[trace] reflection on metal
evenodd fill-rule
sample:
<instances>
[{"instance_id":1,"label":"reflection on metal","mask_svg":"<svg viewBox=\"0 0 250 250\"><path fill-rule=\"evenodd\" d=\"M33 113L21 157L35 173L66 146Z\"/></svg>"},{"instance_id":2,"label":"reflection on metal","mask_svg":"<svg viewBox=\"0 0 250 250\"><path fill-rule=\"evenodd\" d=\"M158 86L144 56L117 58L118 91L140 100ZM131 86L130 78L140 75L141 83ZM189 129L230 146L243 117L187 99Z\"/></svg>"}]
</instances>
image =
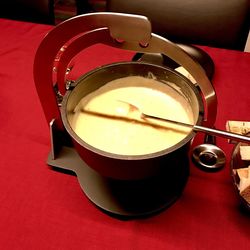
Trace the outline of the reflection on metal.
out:
<instances>
[{"instance_id":1,"label":"reflection on metal","mask_svg":"<svg viewBox=\"0 0 250 250\"><path fill-rule=\"evenodd\" d=\"M225 165L226 161L226 157L225 154L222 149L221 149L215 145L216 143L216 136L206 135L205 137L204 144L199 145L194 148L192 154L192 159L195 165L203 170L207 171L214 172L221 170Z\"/></svg>"},{"instance_id":2,"label":"reflection on metal","mask_svg":"<svg viewBox=\"0 0 250 250\"><path fill-rule=\"evenodd\" d=\"M68 136L67 134L63 135L56 128L53 120L51 123L51 136L52 148L47 160L47 164L53 167L55 170L76 175L82 190L91 201L101 209L111 215L122 219L129 218L135 218L148 216L157 213L170 206L180 197L188 179L189 169L186 165L189 159L183 158L180 162L175 175L168 175L168 168L163 167L157 176L153 176L150 178L139 180L122 181L102 176L97 172L88 166L77 153L74 148L67 143L64 138Z\"/></svg>"},{"instance_id":3,"label":"reflection on metal","mask_svg":"<svg viewBox=\"0 0 250 250\"><path fill-rule=\"evenodd\" d=\"M44 38L37 51L34 64L34 78L37 90L47 121L50 126L51 140L51 152L46 163L58 169L68 170L76 174L82 189L91 201L106 211L118 215L132 216L147 215L160 210L170 205L180 196L188 178L188 156L178 159L179 166L172 166L176 171L171 175L165 172L167 168L151 178L134 181L129 180L124 181L111 179L102 176L94 170L86 165L76 152L72 145L72 140L63 125L60 109L61 101L69 86L67 78L72 60L76 55L86 48L98 43L108 45L112 47L144 53L159 53L167 56L189 71L195 79L203 97L205 110L205 124L212 127L215 121L217 109L217 100L214 89L202 67L180 47L166 39L151 33L151 22L145 16L115 13L103 13L99 12L76 16L58 25Z\"/></svg>"}]
</instances>

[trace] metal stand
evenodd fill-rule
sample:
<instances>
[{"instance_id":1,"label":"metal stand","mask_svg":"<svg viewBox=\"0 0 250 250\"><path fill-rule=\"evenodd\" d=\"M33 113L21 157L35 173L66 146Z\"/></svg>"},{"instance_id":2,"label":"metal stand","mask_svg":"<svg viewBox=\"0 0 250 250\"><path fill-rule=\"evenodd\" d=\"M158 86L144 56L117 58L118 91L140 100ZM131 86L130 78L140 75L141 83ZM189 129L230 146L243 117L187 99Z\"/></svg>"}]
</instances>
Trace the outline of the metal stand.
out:
<instances>
[{"instance_id":1,"label":"metal stand","mask_svg":"<svg viewBox=\"0 0 250 250\"><path fill-rule=\"evenodd\" d=\"M53 120L50 125L52 148L47 161L48 165L52 166L57 170L61 170L67 173L71 172L75 173L82 189L86 196L96 205L101 209L111 215L114 216L125 218L148 216L161 211L171 205L180 197L188 179L188 159L183 159L180 164L184 167L179 169L177 174L169 176L166 168L162 168L158 175L148 179L128 181L112 179L102 176L91 168L82 160L73 147L65 144L70 144L63 139L68 136L60 136L61 132L56 129Z\"/></svg>"}]
</instances>

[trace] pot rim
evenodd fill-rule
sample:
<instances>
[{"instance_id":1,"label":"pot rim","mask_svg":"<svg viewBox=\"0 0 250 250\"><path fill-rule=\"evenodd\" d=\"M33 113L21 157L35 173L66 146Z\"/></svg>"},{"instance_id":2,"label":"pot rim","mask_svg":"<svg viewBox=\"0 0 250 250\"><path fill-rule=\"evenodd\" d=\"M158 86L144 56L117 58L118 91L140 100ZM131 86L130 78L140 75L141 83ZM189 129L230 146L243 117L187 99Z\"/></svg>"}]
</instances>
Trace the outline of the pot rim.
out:
<instances>
[{"instance_id":1,"label":"pot rim","mask_svg":"<svg viewBox=\"0 0 250 250\"><path fill-rule=\"evenodd\" d=\"M126 160L144 160L163 156L168 154L178 149L186 144L191 141L191 140L196 134L196 132L192 130L188 135L176 144L163 150L147 154L137 155L129 155L117 154L105 151L97 148L87 143L78 136L71 127L67 118L67 114L66 109L68 100L71 94L74 89L66 92L62 102L61 109L61 114L62 120L66 130L73 139L80 145L93 152L102 156L115 159ZM145 62L125 61L124 62L120 62L108 64L98 67L88 72L81 76L76 80L74 84L74 88L79 84L85 79L94 74L100 70L127 64L146 65L155 67L170 71L176 75L184 80L194 92L197 98L197 102L199 106L199 113L197 114L198 118L197 117L196 125L200 125L202 123L203 119L204 112L204 108L202 104L202 98L200 95L199 91L191 81L180 73L176 71L171 68L150 63Z\"/></svg>"}]
</instances>

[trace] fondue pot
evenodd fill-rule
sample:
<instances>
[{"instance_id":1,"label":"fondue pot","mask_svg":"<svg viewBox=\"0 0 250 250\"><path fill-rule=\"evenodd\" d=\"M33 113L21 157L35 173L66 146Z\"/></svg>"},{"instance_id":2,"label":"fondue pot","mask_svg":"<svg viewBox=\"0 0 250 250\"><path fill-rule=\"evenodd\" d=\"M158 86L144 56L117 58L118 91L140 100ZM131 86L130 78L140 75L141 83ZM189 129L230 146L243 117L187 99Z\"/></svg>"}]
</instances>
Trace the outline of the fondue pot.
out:
<instances>
[{"instance_id":1,"label":"fondue pot","mask_svg":"<svg viewBox=\"0 0 250 250\"><path fill-rule=\"evenodd\" d=\"M47 163L57 169L66 169L75 173L84 192L92 202L105 211L115 215L128 216L134 216L147 215L160 210L172 204L180 195L186 183L189 171L188 162L188 149L195 134L192 130L187 136L175 145L160 151L138 155L115 154L99 149L80 138L70 124L69 117L82 98L95 91L111 81L128 76L141 76L146 77L150 74L154 76L157 81L165 83L173 88L188 101L193 112L195 124L204 124L213 127L216 116L217 102L214 90L202 67L182 49L170 41L151 32L151 24L145 16L115 13L92 13L74 17L58 25L43 39L36 53L34 64L34 78L38 94L48 123L50 127L51 141L51 150ZM167 56L185 68L192 75L196 82L196 85L179 73L169 68L144 62L123 62L102 66L82 76L75 81L68 81L67 76L72 59L86 48L97 43L101 43L112 47L143 53L160 53Z\"/></svg>"}]
</instances>

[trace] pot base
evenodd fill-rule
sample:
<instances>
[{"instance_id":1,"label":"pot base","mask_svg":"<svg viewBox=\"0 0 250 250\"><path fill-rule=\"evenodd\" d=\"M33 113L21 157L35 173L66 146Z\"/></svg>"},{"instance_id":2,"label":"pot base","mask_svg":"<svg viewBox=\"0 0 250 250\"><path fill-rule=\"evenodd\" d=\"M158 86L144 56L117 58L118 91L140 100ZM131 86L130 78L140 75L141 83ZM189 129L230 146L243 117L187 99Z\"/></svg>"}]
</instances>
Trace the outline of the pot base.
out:
<instances>
[{"instance_id":1,"label":"pot base","mask_svg":"<svg viewBox=\"0 0 250 250\"><path fill-rule=\"evenodd\" d=\"M161 211L174 203L181 195L186 183L189 174L187 165L188 163L188 159L183 159L183 167L178 167L178 174L169 176L166 168L161 170L158 175L147 179L129 181L117 180L105 177L102 176L87 165L79 156L73 147L69 147L63 146L54 160L53 154L50 152L47 163L51 166L58 170L67 170L76 174L80 185L83 191L92 202L105 212L112 216L126 218L148 216Z\"/></svg>"}]
</instances>

